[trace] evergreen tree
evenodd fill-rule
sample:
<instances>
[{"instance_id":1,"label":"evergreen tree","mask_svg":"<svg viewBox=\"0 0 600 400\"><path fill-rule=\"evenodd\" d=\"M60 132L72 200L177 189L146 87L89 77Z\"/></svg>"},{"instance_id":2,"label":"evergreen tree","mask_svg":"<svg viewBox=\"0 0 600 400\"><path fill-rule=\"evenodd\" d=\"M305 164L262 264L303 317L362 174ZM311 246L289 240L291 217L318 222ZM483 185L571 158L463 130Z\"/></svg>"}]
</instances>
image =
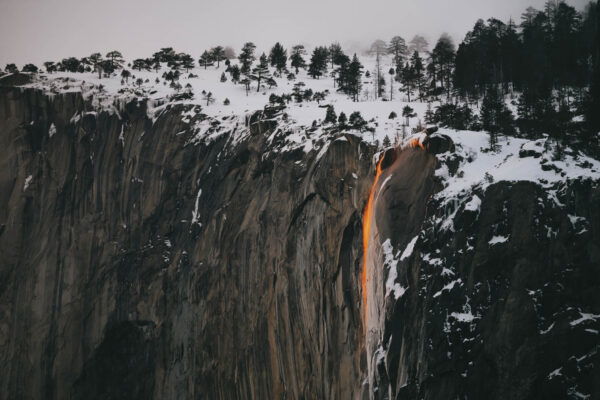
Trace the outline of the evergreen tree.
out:
<instances>
[{"instance_id":1,"label":"evergreen tree","mask_svg":"<svg viewBox=\"0 0 600 400\"><path fill-rule=\"evenodd\" d=\"M113 71L122 67L123 62L124 64L123 56L119 51L115 50L114 50L112 51L111 51L106 54L106 58L110 61L110 66Z\"/></svg>"},{"instance_id":2,"label":"evergreen tree","mask_svg":"<svg viewBox=\"0 0 600 400\"><path fill-rule=\"evenodd\" d=\"M278 41L273 47L270 52L269 61L270 59L271 66L275 67L279 73L286 69L287 59L287 51Z\"/></svg>"},{"instance_id":3,"label":"evergreen tree","mask_svg":"<svg viewBox=\"0 0 600 400\"><path fill-rule=\"evenodd\" d=\"M209 92L205 94L204 94L203 98L205 102L206 100L207 106L208 106L215 101L214 97L212 93L213 92Z\"/></svg>"},{"instance_id":4,"label":"evergreen tree","mask_svg":"<svg viewBox=\"0 0 600 400\"><path fill-rule=\"evenodd\" d=\"M418 89L419 98L422 102L423 91L424 93L425 75L425 71L424 67L423 60L417 51L415 51L412 56L411 59L412 76L414 80L415 87Z\"/></svg>"},{"instance_id":5,"label":"evergreen tree","mask_svg":"<svg viewBox=\"0 0 600 400\"><path fill-rule=\"evenodd\" d=\"M393 57L394 64L397 70L403 63L408 53L407 45L405 41L402 37L398 36L394 36L390 41L390 43L387 49L388 53L392 55Z\"/></svg>"},{"instance_id":6,"label":"evergreen tree","mask_svg":"<svg viewBox=\"0 0 600 400\"><path fill-rule=\"evenodd\" d=\"M386 134L383 140L382 144L384 148L389 148L391 146L391 142L388 136Z\"/></svg>"},{"instance_id":7,"label":"evergreen tree","mask_svg":"<svg viewBox=\"0 0 600 400\"><path fill-rule=\"evenodd\" d=\"M212 54L205 50L200 57L198 61L199 65L203 65L205 70L206 69L208 68L206 67L213 64L213 59Z\"/></svg>"},{"instance_id":8,"label":"evergreen tree","mask_svg":"<svg viewBox=\"0 0 600 400\"><path fill-rule=\"evenodd\" d=\"M417 114L415 113L413 108L407 105L403 108L402 115L406 120L406 126L409 126L410 124L410 119L414 117L416 117Z\"/></svg>"},{"instance_id":9,"label":"evergreen tree","mask_svg":"<svg viewBox=\"0 0 600 400\"><path fill-rule=\"evenodd\" d=\"M343 112L342 111L339 115L338 120L338 124L340 127L341 128L345 128L347 125L347 118L345 113Z\"/></svg>"},{"instance_id":10,"label":"evergreen tree","mask_svg":"<svg viewBox=\"0 0 600 400\"><path fill-rule=\"evenodd\" d=\"M56 72L56 67L55 63L51 61L46 61L48 62L44 62L44 66L46 70L47 73L51 73Z\"/></svg>"},{"instance_id":11,"label":"evergreen tree","mask_svg":"<svg viewBox=\"0 0 600 400\"><path fill-rule=\"evenodd\" d=\"M492 86L486 93L484 97L481 109L481 122L482 128L490 134L490 149L495 150L497 146L497 134L501 132L508 134L514 133L514 118L506 106L502 97L496 88Z\"/></svg>"},{"instance_id":12,"label":"evergreen tree","mask_svg":"<svg viewBox=\"0 0 600 400\"><path fill-rule=\"evenodd\" d=\"M306 67L306 63L303 57L306 53L305 49L303 45L297 45L292 47L291 55L290 57L291 61L291 65L294 69L295 67L296 75L297 75L300 68L304 68Z\"/></svg>"},{"instance_id":13,"label":"evergreen tree","mask_svg":"<svg viewBox=\"0 0 600 400\"><path fill-rule=\"evenodd\" d=\"M303 101L304 96L303 96L305 84L304 82L298 82L294 84L292 91L292 96L294 97L295 101L299 103Z\"/></svg>"},{"instance_id":14,"label":"evergreen tree","mask_svg":"<svg viewBox=\"0 0 600 400\"><path fill-rule=\"evenodd\" d=\"M343 61L344 57L347 58L344 53L340 44L336 42L337 43L332 43L329 47L329 55L331 63L331 69L334 69L335 65L339 65Z\"/></svg>"},{"instance_id":15,"label":"evergreen tree","mask_svg":"<svg viewBox=\"0 0 600 400\"><path fill-rule=\"evenodd\" d=\"M80 64L80 60L74 57L70 57L62 60L61 63L66 71L71 72L78 72ZM113 65L109 60L110 65L109 66L109 67Z\"/></svg>"},{"instance_id":16,"label":"evergreen tree","mask_svg":"<svg viewBox=\"0 0 600 400\"><path fill-rule=\"evenodd\" d=\"M124 68L121 72L121 77L126 81L124 82L128 82L128 80L131 76L131 72L129 70L125 69Z\"/></svg>"},{"instance_id":17,"label":"evergreen tree","mask_svg":"<svg viewBox=\"0 0 600 400\"><path fill-rule=\"evenodd\" d=\"M103 60L103 58L101 54L97 52L92 54L88 57L88 61L90 62L93 67L94 72L98 72L98 78L101 79L102 71L101 64Z\"/></svg>"},{"instance_id":18,"label":"evergreen tree","mask_svg":"<svg viewBox=\"0 0 600 400\"><path fill-rule=\"evenodd\" d=\"M269 68L268 60L267 56L263 53L259 59L259 63L254 67L250 76L251 79L257 82L257 92L259 92L261 83L266 81L271 77L268 66Z\"/></svg>"},{"instance_id":19,"label":"evergreen tree","mask_svg":"<svg viewBox=\"0 0 600 400\"><path fill-rule=\"evenodd\" d=\"M224 60L225 58L225 52L223 47L221 46L216 46L212 48L210 52L211 56L212 59L217 62L217 68L219 68L220 64L220 62Z\"/></svg>"},{"instance_id":20,"label":"evergreen tree","mask_svg":"<svg viewBox=\"0 0 600 400\"><path fill-rule=\"evenodd\" d=\"M384 80L382 79L381 60L381 56L382 56L388 53L388 48L386 44L383 40L377 40L373 42L370 48L370 54L375 55L376 61L376 67L375 71L376 75L375 77L376 91L376 97L380 97L383 92L383 86Z\"/></svg>"},{"instance_id":21,"label":"evergreen tree","mask_svg":"<svg viewBox=\"0 0 600 400\"><path fill-rule=\"evenodd\" d=\"M390 75L390 101L394 100L393 99L393 95L394 91L393 83L396 78L396 71L393 69L395 68L390 68L388 72Z\"/></svg>"},{"instance_id":22,"label":"evergreen tree","mask_svg":"<svg viewBox=\"0 0 600 400\"><path fill-rule=\"evenodd\" d=\"M238 57L239 63L240 61L241 66L240 70L242 74L249 74L251 69L252 64L255 59L254 52L256 47L253 42L248 42L244 44L244 45Z\"/></svg>"},{"instance_id":23,"label":"evergreen tree","mask_svg":"<svg viewBox=\"0 0 600 400\"><path fill-rule=\"evenodd\" d=\"M448 99L450 96L451 82L453 70L455 54L455 47L452 40L448 34L442 34L437 43L431 55L433 65L437 72L437 77L442 85L446 90Z\"/></svg>"},{"instance_id":24,"label":"evergreen tree","mask_svg":"<svg viewBox=\"0 0 600 400\"><path fill-rule=\"evenodd\" d=\"M327 70L327 62L329 53L326 47L319 47L315 48L312 54L308 70L308 74L313 78L317 78L323 75Z\"/></svg>"},{"instance_id":25,"label":"evergreen tree","mask_svg":"<svg viewBox=\"0 0 600 400\"><path fill-rule=\"evenodd\" d=\"M132 64L132 69L135 70L141 71L143 69L148 69L148 65L146 60L138 58L139 59L135 59Z\"/></svg>"},{"instance_id":26,"label":"evergreen tree","mask_svg":"<svg viewBox=\"0 0 600 400\"><path fill-rule=\"evenodd\" d=\"M334 107L331 105L327 107L326 115L324 121L324 123L335 124L337 121L337 116L335 112Z\"/></svg>"},{"instance_id":27,"label":"evergreen tree","mask_svg":"<svg viewBox=\"0 0 600 400\"><path fill-rule=\"evenodd\" d=\"M346 63L341 65L338 82L339 81L338 90L350 96L354 101L358 101L358 96L360 93L362 86L362 75L363 67L355 53L351 62Z\"/></svg>"},{"instance_id":28,"label":"evergreen tree","mask_svg":"<svg viewBox=\"0 0 600 400\"><path fill-rule=\"evenodd\" d=\"M238 65L236 63L229 68L229 72L231 77L232 82L237 83L239 82L241 73L240 74L240 69Z\"/></svg>"},{"instance_id":29,"label":"evergreen tree","mask_svg":"<svg viewBox=\"0 0 600 400\"><path fill-rule=\"evenodd\" d=\"M182 67L187 71L185 72L189 72L189 70L194 68L195 64L193 57L190 55L185 53L181 53L180 55L181 67Z\"/></svg>"},{"instance_id":30,"label":"evergreen tree","mask_svg":"<svg viewBox=\"0 0 600 400\"><path fill-rule=\"evenodd\" d=\"M407 94L408 102L411 102L411 94L413 93L415 86L415 74L413 68L408 61L403 68L401 67L400 77L402 85L403 85L402 90Z\"/></svg>"},{"instance_id":31,"label":"evergreen tree","mask_svg":"<svg viewBox=\"0 0 600 400\"><path fill-rule=\"evenodd\" d=\"M409 51L412 52L424 53L427 52L429 44L428 42L423 36L419 35L415 35L411 40L409 43Z\"/></svg>"},{"instance_id":32,"label":"evergreen tree","mask_svg":"<svg viewBox=\"0 0 600 400\"><path fill-rule=\"evenodd\" d=\"M166 48L161 48L157 53L156 51L153 55L153 60L155 60L159 62L167 63L174 60L176 56L176 53L173 48L169 47Z\"/></svg>"},{"instance_id":33,"label":"evergreen tree","mask_svg":"<svg viewBox=\"0 0 600 400\"><path fill-rule=\"evenodd\" d=\"M351 113L348 120L349 125L353 127L355 129L361 130L361 131L366 127L367 123L363 118L360 112L358 111L354 111L356 112Z\"/></svg>"},{"instance_id":34,"label":"evergreen tree","mask_svg":"<svg viewBox=\"0 0 600 400\"><path fill-rule=\"evenodd\" d=\"M245 77L239 82L245 86L246 94L247 97L250 89L251 79L247 78L249 77Z\"/></svg>"},{"instance_id":35,"label":"evergreen tree","mask_svg":"<svg viewBox=\"0 0 600 400\"><path fill-rule=\"evenodd\" d=\"M226 82L227 80L227 76L226 78L225 72L222 72L220 79L220 82Z\"/></svg>"},{"instance_id":36,"label":"evergreen tree","mask_svg":"<svg viewBox=\"0 0 600 400\"><path fill-rule=\"evenodd\" d=\"M37 73L38 71L38 67L33 64L27 64L23 66L22 71L22 72Z\"/></svg>"},{"instance_id":37,"label":"evergreen tree","mask_svg":"<svg viewBox=\"0 0 600 400\"><path fill-rule=\"evenodd\" d=\"M5 66L5 71L8 73L16 73L18 72L18 68L15 63L10 63Z\"/></svg>"}]
</instances>

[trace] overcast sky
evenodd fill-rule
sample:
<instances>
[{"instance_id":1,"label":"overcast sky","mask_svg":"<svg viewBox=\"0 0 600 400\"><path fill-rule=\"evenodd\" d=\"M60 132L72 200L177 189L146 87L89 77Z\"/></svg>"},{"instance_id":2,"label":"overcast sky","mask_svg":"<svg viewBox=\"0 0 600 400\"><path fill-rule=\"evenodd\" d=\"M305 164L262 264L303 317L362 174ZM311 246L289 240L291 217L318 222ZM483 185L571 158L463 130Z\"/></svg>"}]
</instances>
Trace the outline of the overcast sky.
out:
<instances>
[{"instance_id":1,"label":"overcast sky","mask_svg":"<svg viewBox=\"0 0 600 400\"><path fill-rule=\"evenodd\" d=\"M460 41L478 18L496 17L505 20L512 17L517 21L527 6L542 8L545 0L209 0L0 0L0 67L11 61L20 65L29 62L40 64L47 60L59 60L68 56L83 57L97 51L104 52L117 48L129 59L149 56L160 47L172 46L177 50L191 53L195 58L207 47L219 44L231 46L238 50L245 41L253 41L263 50L279 40L286 45L298 43L321 44L337 41L348 47L354 44L366 44L377 38L387 39L398 34L409 40L417 32L433 43L441 33L448 32L455 40ZM569 0L570 4L581 10L588 0Z\"/></svg>"}]
</instances>

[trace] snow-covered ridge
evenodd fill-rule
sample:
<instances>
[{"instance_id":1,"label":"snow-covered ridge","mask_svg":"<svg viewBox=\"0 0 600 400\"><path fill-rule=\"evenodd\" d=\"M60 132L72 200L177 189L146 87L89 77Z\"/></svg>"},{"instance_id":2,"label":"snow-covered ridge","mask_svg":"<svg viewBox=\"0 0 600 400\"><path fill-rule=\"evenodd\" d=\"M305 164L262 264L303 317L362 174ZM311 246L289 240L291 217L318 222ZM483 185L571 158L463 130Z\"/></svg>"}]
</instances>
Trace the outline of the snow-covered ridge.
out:
<instances>
[{"instance_id":1,"label":"snow-covered ridge","mask_svg":"<svg viewBox=\"0 0 600 400\"><path fill-rule=\"evenodd\" d=\"M399 144L424 115L427 103L405 102L400 93L395 93L393 101L383 101L375 97L375 83L373 77L363 77L363 89L357 103L344 94L339 92L333 79L328 73L319 79L310 78L305 70L300 70L292 81L284 74L274 75L275 87L262 86L258 91L254 82L247 93L244 85L232 82L225 63L219 66L195 67L188 70L181 70L177 85L172 85L162 77L170 69L164 62L160 70L130 70L132 76L125 80L118 74L101 78L94 72L75 73L71 72L40 73L32 75L33 82L23 86L42 90L51 96L63 93L80 92L96 109L119 113L127 103L133 100L145 100L149 116L154 120L167 106L178 104L200 106L203 113L211 120L245 122L248 116L268 105L270 96L292 94L296 83L304 83L303 90L325 93L324 100L288 101L284 111L286 129L281 130L290 135L290 144L305 142L306 138L298 135L298 131L317 127L305 149L315 148L313 136L329 136L324 121L328 105L333 107L338 116L342 111L347 117L357 110L367 122L370 129L356 133L365 141L381 145L386 137L392 143ZM417 112L417 117L409 121L410 125L403 128L402 107L409 105ZM366 71L374 72L375 58L366 57L361 59ZM393 62L391 58L382 64L392 66ZM388 118L393 111L398 117L392 119ZM207 132L206 128L197 132ZM223 74L226 80L222 81Z\"/></svg>"},{"instance_id":2,"label":"snow-covered ridge","mask_svg":"<svg viewBox=\"0 0 600 400\"><path fill-rule=\"evenodd\" d=\"M556 144L547 137L536 140L504 136L495 151L489 150L489 136L485 132L457 131L442 129L441 132L451 137L456 146L456 152L437 155L441 165L435 174L442 182L445 188L435 196L444 205L457 200L465 203L465 210L478 211L481 201L477 196L473 196L474 189L485 191L487 187L496 182L505 181L511 182L526 181L537 183L547 191L548 195L560 206L556 193L561 183L582 178L600 182L600 161L570 148L564 148L561 155L557 156ZM457 170L450 173L448 164L450 160L459 161Z\"/></svg>"}]
</instances>

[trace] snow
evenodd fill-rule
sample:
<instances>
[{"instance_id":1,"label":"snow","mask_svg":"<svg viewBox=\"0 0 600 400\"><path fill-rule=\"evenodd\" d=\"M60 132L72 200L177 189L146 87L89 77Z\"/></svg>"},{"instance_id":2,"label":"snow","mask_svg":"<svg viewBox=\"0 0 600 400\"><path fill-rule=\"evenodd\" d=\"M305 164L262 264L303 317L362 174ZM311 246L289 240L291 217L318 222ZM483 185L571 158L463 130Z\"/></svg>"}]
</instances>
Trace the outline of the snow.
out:
<instances>
[{"instance_id":1,"label":"snow","mask_svg":"<svg viewBox=\"0 0 600 400\"><path fill-rule=\"evenodd\" d=\"M576 326L584 322L589 321L595 321L600 318L600 314L584 313L580 311L580 318L570 322L571 327L572 326Z\"/></svg>"},{"instance_id":2,"label":"snow","mask_svg":"<svg viewBox=\"0 0 600 400\"><path fill-rule=\"evenodd\" d=\"M464 206L465 211L478 212L479 212L481 205L481 200L477 195L473 195L473 197L469 202L465 204L465 208Z\"/></svg>"},{"instance_id":3,"label":"snow","mask_svg":"<svg viewBox=\"0 0 600 400\"><path fill-rule=\"evenodd\" d=\"M550 380L557 377L562 376L562 372L561 374L562 367L554 370L548 375L548 380Z\"/></svg>"},{"instance_id":4,"label":"snow","mask_svg":"<svg viewBox=\"0 0 600 400\"><path fill-rule=\"evenodd\" d=\"M196 67L188 71L180 70L181 75L178 82L183 89L172 88L161 76L170 69L163 63L159 71L139 71L126 67L135 76L123 83L118 73L109 78L99 78L96 72L75 73L67 72L45 73L35 74L33 83L23 86L42 89L51 96L63 93L79 92L98 110L104 110L119 115L123 112L125 104L135 99L147 99L147 111L154 122L169 104L199 105L203 113L213 120L221 120L226 117L231 119L231 127L237 122L244 127L247 116L265 107L271 94L291 94L295 83L305 82L305 90L310 89L314 92L328 91L326 98L320 104L315 101L298 103L291 101L284 111L290 117L284 133L296 136L289 138L291 145L281 151L292 150L300 146L307 152L320 147L315 144L322 138L327 136L326 126L320 126L308 138L305 131L315 121L320 122L324 119L327 105L333 105L337 116L343 111L347 116L358 110L374 132L354 132L366 142L381 144L386 135L393 143L401 143L404 138L411 135L412 130L423 117L428 103L410 102L395 88L394 99L390 101L375 98L375 79L372 73L370 78L363 77L363 89L358 102L352 101L347 95L338 92L329 73L319 79L310 78L306 71L301 69L294 80L288 80L286 76L274 77L278 87L269 88L263 87L257 92L255 82L246 96L244 85L233 83L226 72L227 82L221 82L220 78L226 67L223 62L220 66ZM388 119L391 112L401 115L402 107L409 105L415 110L417 117L411 119L409 127L403 128L404 118ZM361 56L365 71L375 71L375 57ZM195 98L183 100L173 100L172 96L185 91L188 84ZM382 70L386 71L395 65L391 56L382 59ZM203 98L203 91L212 93L215 101L208 105ZM205 127L197 132L201 135L213 133ZM139 77L144 81L140 86L134 84ZM73 121L80 119L81 115L73 115ZM230 105L222 104L226 98L230 100ZM231 60L235 65L238 60Z\"/></svg>"},{"instance_id":5,"label":"snow","mask_svg":"<svg viewBox=\"0 0 600 400\"><path fill-rule=\"evenodd\" d=\"M440 291L436 292L433 296L434 298L438 297L445 291L450 291L457 285L462 285L462 281L459 277L459 279L453 281L444 286Z\"/></svg>"},{"instance_id":6,"label":"snow","mask_svg":"<svg viewBox=\"0 0 600 400\"><path fill-rule=\"evenodd\" d=\"M407 289L396 282L397 278L397 266L399 261L397 257L397 252L395 256L394 254L393 247L389 238L382 245L382 249L384 257L384 266L388 268L388 277L386 281L386 298L391 294L393 294L395 299L402 297L405 293Z\"/></svg>"},{"instance_id":7,"label":"snow","mask_svg":"<svg viewBox=\"0 0 600 400\"><path fill-rule=\"evenodd\" d=\"M54 136L55 135L57 131L56 127L54 123L53 122L50 126L49 130L48 135L50 138Z\"/></svg>"},{"instance_id":8,"label":"snow","mask_svg":"<svg viewBox=\"0 0 600 400\"><path fill-rule=\"evenodd\" d=\"M198 224L199 226L203 226L202 225L199 221L200 216L199 209L199 202L202 191L201 187L197 193L194 210L193 209L191 224Z\"/></svg>"},{"instance_id":9,"label":"snow","mask_svg":"<svg viewBox=\"0 0 600 400\"><path fill-rule=\"evenodd\" d=\"M417 235L409 242L402 254L400 258L400 262L406 259L412 255L414 248L419 236Z\"/></svg>"},{"instance_id":10,"label":"snow","mask_svg":"<svg viewBox=\"0 0 600 400\"><path fill-rule=\"evenodd\" d=\"M496 244L504 243L508 241L509 237L505 236L493 236L488 242L488 244L492 245L492 246Z\"/></svg>"},{"instance_id":11,"label":"snow","mask_svg":"<svg viewBox=\"0 0 600 400\"><path fill-rule=\"evenodd\" d=\"M26 191L30 185L32 181L33 177L34 176L30 175L25 179L24 184L23 191Z\"/></svg>"},{"instance_id":12,"label":"snow","mask_svg":"<svg viewBox=\"0 0 600 400\"><path fill-rule=\"evenodd\" d=\"M461 313L453 312L449 315L454 318L458 321L461 322L472 322L476 317L471 313Z\"/></svg>"},{"instance_id":13,"label":"snow","mask_svg":"<svg viewBox=\"0 0 600 400\"><path fill-rule=\"evenodd\" d=\"M377 203L377 201L384 188L386 185L391 179L393 175L394 174L390 174L382 183L375 199L375 203Z\"/></svg>"},{"instance_id":14,"label":"snow","mask_svg":"<svg viewBox=\"0 0 600 400\"><path fill-rule=\"evenodd\" d=\"M493 183L504 181L512 182L523 181L530 181L538 184L547 190L549 196L558 206L562 206L556 196L556 185L563 183L568 179L590 178L594 180L600 180L600 162L579 152L570 151L565 153L562 160L554 160L554 145L547 137L533 141L526 139L511 137L500 137L497 151L489 151L489 136L486 132L456 131L442 128L439 132L449 136L454 142L456 146L456 153L462 157L458 172L451 177L447 170L442 168L435 172L444 182L444 189L436 195L437 199L448 201L452 199L464 199L471 196L474 187L484 190ZM527 150L536 149L541 157L521 157L519 153L523 149ZM441 161L445 161L450 154L446 153L437 156ZM474 203L469 202L468 210L478 205L476 199Z\"/></svg>"}]
</instances>

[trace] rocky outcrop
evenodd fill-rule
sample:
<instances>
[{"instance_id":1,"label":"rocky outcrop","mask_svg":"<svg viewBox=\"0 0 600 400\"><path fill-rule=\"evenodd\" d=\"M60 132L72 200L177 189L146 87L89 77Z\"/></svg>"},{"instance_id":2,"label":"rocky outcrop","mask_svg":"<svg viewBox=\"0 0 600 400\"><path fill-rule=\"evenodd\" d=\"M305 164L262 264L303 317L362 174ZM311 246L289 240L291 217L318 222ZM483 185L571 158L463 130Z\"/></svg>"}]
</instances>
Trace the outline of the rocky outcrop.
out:
<instances>
[{"instance_id":1,"label":"rocky outcrop","mask_svg":"<svg viewBox=\"0 0 600 400\"><path fill-rule=\"evenodd\" d=\"M457 197L440 197L443 174L458 176L469 152L458 154L450 136L436 134L405 149L386 151L374 186L374 149L350 133L320 141L314 149L286 147L284 126L276 123L280 110L271 108L242 120L206 116L200 106L170 104L151 111L152 104L136 100L102 107L74 91L54 95L12 86L24 81L0 81L0 362L0 397L14 399L176 399L185 398L218 399L508 399L595 398L599 397L598 340L600 329L600 188L590 179L565 180L551 191L534 182L487 182L485 187L475 185ZM373 199L366 258L363 266L363 209L369 198ZM544 145L536 142L522 149L520 157L544 158ZM544 161L542 169L566 173L552 161ZM199 124L210 128L199 137L193 127ZM367 276L363 293L361 282L363 267Z\"/></svg>"},{"instance_id":2,"label":"rocky outcrop","mask_svg":"<svg viewBox=\"0 0 600 400\"><path fill-rule=\"evenodd\" d=\"M227 131L211 140L194 142L182 112L190 115L190 106L170 106L154 121L147 116L146 103L134 101L115 111L97 111L78 92L49 96L34 89L0 88L0 357L4 367L0 377L0 392L12 399L284 398L360 398L362 388L364 339L360 313L361 212L372 178L372 149L350 134L323 144L321 151L272 152L265 140L273 125L258 118L251 118L241 141ZM207 118L199 111L194 118Z\"/></svg>"},{"instance_id":3,"label":"rocky outcrop","mask_svg":"<svg viewBox=\"0 0 600 400\"><path fill-rule=\"evenodd\" d=\"M401 154L387 175L391 180L381 184L381 194L375 218L379 237L372 250L376 282L397 284L392 292L380 287L377 296L379 314L371 325L370 339L367 346L372 399L445 399L449 398L504 399L598 398L600 377L599 359L600 303L600 186L587 179L567 181L556 189L556 197L533 182L500 182L491 184L485 191L475 189L467 202L453 201L444 203L432 196L425 208L422 201L435 193L435 182L430 182L434 167L425 155L411 152ZM418 179L401 172L407 169L418 171Z\"/></svg>"}]
</instances>

